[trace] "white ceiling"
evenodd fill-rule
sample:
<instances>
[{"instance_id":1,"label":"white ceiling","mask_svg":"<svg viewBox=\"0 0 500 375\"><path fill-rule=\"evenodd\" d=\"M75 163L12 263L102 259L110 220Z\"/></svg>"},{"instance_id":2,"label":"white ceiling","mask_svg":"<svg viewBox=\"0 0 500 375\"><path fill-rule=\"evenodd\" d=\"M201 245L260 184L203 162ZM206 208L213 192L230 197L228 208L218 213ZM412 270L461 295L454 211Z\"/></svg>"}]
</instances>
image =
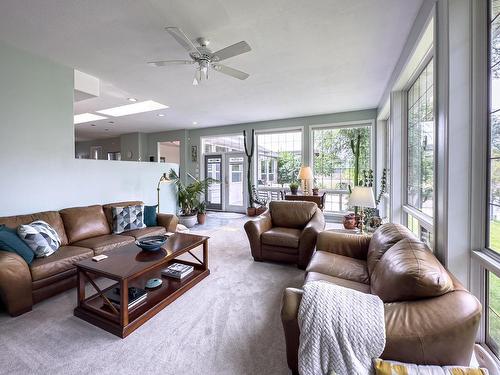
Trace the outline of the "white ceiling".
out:
<instances>
[{"instance_id":1,"label":"white ceiling","mask_svg":"<svg viewBox=\"0 0 500 375\"><path fill-rule=\"evenodd\" d=\"M163 117L148 113L111 119L115 124L108 124L107 120L97 121L95 127L85 124L77 125L77 137L89 139L138 131L153 132L184 128L203 127L337 112L377 107L382 94L400 53L422 0L277 0L270 1L232 0L43 0L1 0L0 5L0 38L9 43L100 78L102 84L100 97L75 103L76 114L130 103L125 98L151 99L170 106ZM147 66L146 61L162 59L185 59L187 54L164 29L165 26L178 26L193 40L202 35L209 39L213 51L242 40L250 44L252 51L225 61L226 65L242 70L251 75L245 82L214 72L208 82L196 87L191 85L195 67L187 65L159 68Z\"/></svg>"}]
</instances>

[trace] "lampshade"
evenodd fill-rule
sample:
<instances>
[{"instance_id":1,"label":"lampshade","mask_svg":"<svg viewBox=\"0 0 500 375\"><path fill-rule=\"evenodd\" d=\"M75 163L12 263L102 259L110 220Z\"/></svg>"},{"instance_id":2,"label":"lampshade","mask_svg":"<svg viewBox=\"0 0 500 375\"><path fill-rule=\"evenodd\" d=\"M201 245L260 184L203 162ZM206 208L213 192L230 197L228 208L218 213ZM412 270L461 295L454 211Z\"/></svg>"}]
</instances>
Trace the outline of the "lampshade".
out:
<instances>
[{"instance_id":1,"label":"lampshade","mask_svg":"<svg viewBox=\"0 0 500 375\"><path fill-rule=\"evenodd\" d=\"M298 179L303 180L311 180L313 179L313 175L311 167L307 166L301 166L298 176Z\"/></svg>"},{"instance_id":2,"label":"lampshade","mask_svg":"<svg viewBox=\"0 0 500 375\"><path fill-rule=\"evenodd\" d=\"M366 187L354 186L349 197L349 206L356 206L361 207L376 208L374 193L372 187Z\"/></svg>"}]
</instances>

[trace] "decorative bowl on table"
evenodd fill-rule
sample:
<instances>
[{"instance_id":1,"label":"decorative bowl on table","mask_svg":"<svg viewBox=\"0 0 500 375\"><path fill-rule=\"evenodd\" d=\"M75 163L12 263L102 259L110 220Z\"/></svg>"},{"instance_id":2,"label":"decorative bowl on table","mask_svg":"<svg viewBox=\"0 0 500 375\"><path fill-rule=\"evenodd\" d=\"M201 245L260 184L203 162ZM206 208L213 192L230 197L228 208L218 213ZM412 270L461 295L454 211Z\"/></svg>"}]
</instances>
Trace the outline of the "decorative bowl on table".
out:
<instances>
[{"instance_id":1,"label":"decorative bowl on table","mask_svg":"<svg viewBox=\"0 0 500 375\"><path fill-rule=\"evenodd\" d=\"M145 237L137 240L135 241L136 245L140 247L142 250L147 251L153 252L158 250L162 248L160 247L166 243L167 237L165 236L148 236L150 237Z\"/></svg>"}]
</instances>

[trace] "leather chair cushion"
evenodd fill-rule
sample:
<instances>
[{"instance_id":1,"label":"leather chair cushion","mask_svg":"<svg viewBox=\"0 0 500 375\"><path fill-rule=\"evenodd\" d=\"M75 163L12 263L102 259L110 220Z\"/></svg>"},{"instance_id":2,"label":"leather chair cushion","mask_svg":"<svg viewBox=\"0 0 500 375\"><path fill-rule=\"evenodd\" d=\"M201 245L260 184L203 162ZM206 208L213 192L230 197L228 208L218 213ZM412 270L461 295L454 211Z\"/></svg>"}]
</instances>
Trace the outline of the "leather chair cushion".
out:
<instances>
[{"instance_id":1,"label":"leather chair cushion","mask_svg":"<svg viewBox=\"0 0 500 375\"><path fill-rule=\"evenodd\" d=\"M366 284L354 281L327 275L322 273L314 272L308 272L305 281L305 283L313 281L325 281L330 282L337 285L362 292L370 295L370 286Z\"/></svg>"},{"instance_id":2,"label":"leather chair cushion","mask_svg":"<svg viewBox=\"0 0 500 375\"><path fill-rule=\"evenodd\" d=\"M367 256L367 263L369 274L371 275L377 263L388 249L401 240L405 238L416 239L412 232L404 226L399 224L388 223L383 225L376 230L372 236L368 249Z\"/></svg>"},{"instance_id":3,"label":"leather chair cushion","mask_svg":"<svg viewBox=\"0 0 500 375\"><path fill-rule=\"evenodd\" d=\"M45 211L47 212L42 212L24 215L20 215L7 217L0 217L0 225L4 225L10 228L15 229L20 225L25 225L37 220L42 220L48 223L57 233L61 241L61 245L68 245L68 239L65 230L64 224L59 212L55 211Z\"/></svg>"},{"instance_id":4,"label":"leather chair cushion","mask_svg":"<svg viewBox=\"0 0 500 375\"><path fill-rule=\"evenodd\" d=\"M31 265L30 268L33 281L36 281L53 276L60 273L73 269L76 262L94 256L94 254L92 250L88 248L76 246L62 246L55 253L50 256L42 258L36 258Z\"/></svg>"},{"instance_id":5,"label":"leather chair cushion","mask_svg":"<svg viewBox=\"0 0 500 375\"><path fill-rule=\"evenodd\" d=\"M298 248L299 244L300 236L302 232L301 230L297 229L282 227L275 227L261 234L261 239L262 243L266 245L270 245L274 246L294 248Z\"/></svg>"},{"instance_id":6,"label":"leather chair cushion","mask_svg":"<svg viewBox=\"0 0 500 375\"><path fill-rule=\"evenodd\" d=\"M379 261L371 275L371 287L372 293L377 295L385 302L406 301L440 296L454 290L453 281L446 270L428 248L426 245L419 241L407 239L403 239L390 248Z\"/></svg>"},{"instance_id":7,"label":"leather chair cushion","mask_svg":"<svg viewBox=\"0 0 500 375\"><path fill-rule=\"evenodd\" d=\"M111 232L101 205L92 205L94 206L68 208L60 211L60 212L68 238L69 243L73 244L78 241L89 238L107 234Z\"/></svg>"},{"instance_id":8,"label":"leather chair cushion","mask_svg":"<svg viewBox=\"0 0 500 375\"><path fill-rule=\"evenodd\" d=\"M145 204L141 201L123 201L125 202L121 202L109 203L102 206L107 221L110 228L113 228L113 216L112 211L113 207L123 207L141 205Z\"/></svg>"},{"instance_id":9,"label":"leather chair cushion","mask_svg":"<svg viewBox=\"0 0 500 375\"><path fill-rule=\"evenodd\" d=\"M310 220L311 220L317 209L317 205L313 202L293 201L271 201L269 205L269 209L274 227L281 227L301 229L305 227Z\"/></svg>"},{"instance_id":10,"label":"leather chair cushion","mask_svg":"<svg viewBox=\"0 0 500 375\"><path fill-rule=\"evenodd\" d=\"M130 236L118 235L112 235L108 234L108 235L97 236L80 241L73 245L85 247L92 249L96 255L101 254L118 247L134 242L135 238Z\"/></svg>"},{"instance_id":11,"label":"leather chair cushion","mask_svg":"<svg viewBox=\"0 0 500 375\"><path fill-rule=\"evenodd\" d=\"M149 227L138 229L127 231L122 233L122 235L131 236L137 239L138 239L150 236L164 235L166 233L166 229L163 227L156 226L152 227Z\"/></svg>"},{"instance_id":12,"label":"leather chair cushion","mask_svg":"<svg viewBox=\"0 0 500 375\"><path fill-rule=\"evenodd\" d=\"M366 262L362 260L348 257L323 251L316 251L313 256L306 270L308 272L316 272L339 278L353 281L365 284L369 284L369 277Z\"/></svg>"}]
</instances>

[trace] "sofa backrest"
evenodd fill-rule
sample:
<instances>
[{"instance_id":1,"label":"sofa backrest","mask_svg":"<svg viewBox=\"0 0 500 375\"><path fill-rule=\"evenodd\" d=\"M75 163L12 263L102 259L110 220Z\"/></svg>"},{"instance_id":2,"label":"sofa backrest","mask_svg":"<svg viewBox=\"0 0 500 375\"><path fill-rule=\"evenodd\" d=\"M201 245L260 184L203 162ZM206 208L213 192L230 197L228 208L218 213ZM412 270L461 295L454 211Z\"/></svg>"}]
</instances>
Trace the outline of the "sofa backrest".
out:
<instances>
[{"instance_id":1,"label":"sofa backrest","mask_svg":"<svg viewBox=\"0 0 500 375\"><path fill-rule=\"evenodd\" d=\"M61 241L61 245L68 245L68 240L63 222L59 212L55 211L46 211L42 212L30 214L5 217L0 217L0 225L4 225L10 228L15 229L20 225L28 224L34 221L38 220L42 220L46 222L56 231L59 236Z\"/></svg>"},{"instance_id":2,"label":"sofa backrest","mask_svg":"<svg viewBox=\"0 0 500 375\"><path fill-rule=\"evenodd\" d=\"M370 283L372 293L378 295L385 303L392 302L414 300L424 298L437 297L454 290L454 282L447 271L441 264L428 247L423 243L417 240L405 238L396 243L386 251L377 263L373 271L370 275Z\"/></svg>"},{"instance_id":3,"label":"sofa backrest","mask_svg":"<svg viewBox=\"0 0 500 375\"><path fill-rule=\"evenodd\" d=\"M379 227L373 234L371 238L367 254L367 264L370 275L378 262L388 249L401 240L407 238L415 240L417 239L410 230L403 225L391 223L387 223Z\"/></svg>"},{"instance_id":4,"label":"sofa backrest","mask_svg":"<svg viewBox=\"0 0 500 375\"><path fill-rule=\"evenodd\" d=\"M73 243L85 239L102 235L110 234L111 231L105 216L102 206L98 205L91 206L67 208L60 211L59 212L61 216L69 243Z\"/></svg>"},{"instance_id":5,"label":"sofa backrest","mask_svg":"<svg viewBox=\"0 0 500 375\"><path fill-rule=\"evenodd\" d=\"M272 219L273 227L299 228L304 228L314 215L317 209L317 205L313 202L299 201L271 201L269 205L269 211Z\"/></svg>"},{"instance_id":6,"label":"sofa backrest","mask_svg":"<svg viewBox=\"0 0 500 375\"><path fill-rule=\"evenodd\" d=\"M110 228L113 228L113 216L112 211L113 207L123 207L139 205L145 204L141 201L123 201L125 202L121 202L109 203L102 206L107 221Z\"/></svg>"}]
</instances>

